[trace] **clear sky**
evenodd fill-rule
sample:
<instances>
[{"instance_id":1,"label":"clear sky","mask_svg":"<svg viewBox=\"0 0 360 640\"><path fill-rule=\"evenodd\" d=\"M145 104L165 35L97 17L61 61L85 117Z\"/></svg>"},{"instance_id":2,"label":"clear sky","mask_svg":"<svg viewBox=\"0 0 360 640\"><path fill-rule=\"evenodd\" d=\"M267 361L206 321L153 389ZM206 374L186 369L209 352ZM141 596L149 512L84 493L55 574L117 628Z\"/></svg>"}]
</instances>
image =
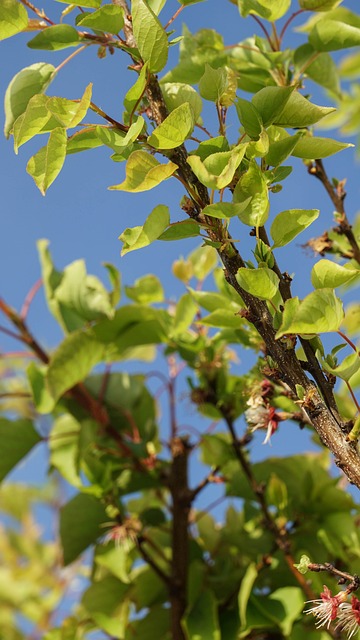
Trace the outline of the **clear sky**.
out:
<instances>
[{"instance_id":1,"label":"clear sky","mask_svg":"<svg viewBox=\"0 0 360 640\"><path fill-rule=\"evenodd\" d=\"M110 161L111 151L103 148L69 156L61 173L44 198L25 171L27 160L43 143L36 138L22 147L18 156L14 154L11 141L0 137L2 216L0 267L0 293L11 304L19 309L27 292L40 275L36 246L37 238L49 238L55 263L60 269L77 258L85 258L89 272L107 278L101 262L113 262L121 272L124 284L129 284L142 275L152 272L161 278L168 298L183 294L183 286L171 275L171 263L180 255L185 255L198 244L197 239L181 243L158 243L120 258L121 244L117 237L126 227L141 224L156 204L163 203L169 205L173 222L184 217L179 205L183 191L176 180L168 180L153 191L133 195L107 190L108 185L120 183L124 177L125 165ZM127 71L128 58L120 52L101 61L96 55L96 47L90 47L64 67L48 90L48 94L79 99L90 80L94 83L93 101L116 119L121 120L123 96L136 78ZM278 251L280 268L295 274L293 290L302 297L310 291L309 273L314 262L314 257L299 246L309 238L320 234L332 224L332 205L319 182L309 176L300 160L296 160L293 174L285 183L284 192L272 196L272 215L288 208L320 208L321 218L301 236L298 246ZM227 0L208 0L203 3L188 7L172 25L179 36L183 22L193 31L203 28L213 28L222 33L226 44L230 45L256 33L261 34L252 18L242 19L236 7ZM55 52L31 50L25 46L30 34L24 34L1 43L3 67L0 79L0 91L3 96L10 79L21 69L35 62L44 61L57 65L69 55L70 50ZM348 179L346 206L350 220L356 214L360 192L359 169L353 150L347 150L325 162L330 175ZM29 317L29 323L36 336L48 347L54 347L62 334L47 312L42 292L36 296ZM290 426L292 437L274 437L272 455L280 455L308 446L308 438L294 426ZM49 16L55 20L65 5L49 0L43 0L42 5ZM318 88L310 85L314 101L323 105L332 105L332 99ZM179 6L175 0L169 0L160 17L165 23ZM206 126L216 133L214 112L206 105ZM185 401L183 410L185 418L197 427L194 410ZM251 258L250 240L244 236L239 247L246 259ZM0 352L18 347L0 333ZM288 43L305 42L303 35L290 33ZM249 360L247 354L242 354L239 369L243 373ZM345 0L343 6L356 10L359 0ZM24 467L12 477L25 479L30 467ZM170 62L177 58L177 46L171 49ZM269 455L259 444L256 456ZM235 116L229 119L237 126ZM293 2L294 11L298 8L297 2ZM92 121L92 113L85 120Z\"/></svg>"}]
</instances>

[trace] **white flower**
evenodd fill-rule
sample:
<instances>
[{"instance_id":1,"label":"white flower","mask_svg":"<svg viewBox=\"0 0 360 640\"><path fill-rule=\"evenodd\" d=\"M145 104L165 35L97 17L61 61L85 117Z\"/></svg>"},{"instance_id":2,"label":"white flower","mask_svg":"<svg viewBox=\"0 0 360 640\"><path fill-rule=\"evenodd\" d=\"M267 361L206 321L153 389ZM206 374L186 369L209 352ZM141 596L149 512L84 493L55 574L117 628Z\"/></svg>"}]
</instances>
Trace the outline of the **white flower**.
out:
<instances>
[{"instance_id":1,"label":"white flower","mask_svg":"<svg viewBox=\"0 0 360 640\"><path fill-rule=\"evenodd\" d=\"M342 591L333 597L328 587L324 586L324 590L320 595L321 599L310 601L306 604L313 604L313 606L303 612L307 614L311 614L318 618L315 625L318 628L322 626L329 628L330 624L337 616L339 607L346 599L347 595L346 591Z\"/></svg>"},{"instance_id":2,"label":"white flower","mask_svg":"<svg viewBox=\"0 0 360 640\"><path fill-rule=\"evenodd\" d=\"M334 629L340 629L348 634L349 639L359 630L360 626L360 601L354 596L352 596L351 603L342 603L340 606L340 610L338 616L338 623Z\"/></svg>"},{"instance_id":3,"label":"white flower","mask_svg":"<svg viewBox=\"0 0 360 640\"><path fill-rule=\"evenodd\" d=\"M276 413L274 407L256 404L251 404L250 408L245 411L245 418L252 432L258 429L263 429L267 431L263 444L269 443L271 435L276 431L280 417Z\"/></svg>"}]
</instances>

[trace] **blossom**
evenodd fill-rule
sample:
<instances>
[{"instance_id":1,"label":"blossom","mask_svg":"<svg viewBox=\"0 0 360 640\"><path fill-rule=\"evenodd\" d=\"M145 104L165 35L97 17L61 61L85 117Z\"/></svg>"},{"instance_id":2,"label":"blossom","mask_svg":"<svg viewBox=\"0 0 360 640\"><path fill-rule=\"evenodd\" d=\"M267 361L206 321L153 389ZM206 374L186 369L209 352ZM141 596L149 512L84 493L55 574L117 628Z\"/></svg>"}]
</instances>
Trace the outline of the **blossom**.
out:
<instances>
[{"instance_id":1,"label":"blossom","mask_svg":"<svg viewBox=\"0 0 360 640\"><path fill-rule=\"evenodd\" d=\"M331 595L331 591L324 585L324 590L320 595L321 599L309 601L308 604L313 603L313 606L306 610L304 610L305 613L314 615L318 619L315 624L317 628L325 626L329 629L330 624L338 615L338 610L340 606L347 606L343 604L347 597L347 591L342 591L334 596Z\"/></svg>"},{"instance_id":2,"label":"blossom","mask_svg":"<svg viewBox=\"0 0 360 640\"><path fill-rule=\"evenodd\" d=\"M278 427L278 423L281 418L277 415L274 407L261 404L253 401L250 406L250 408L245 411L245 418L252 432L258 429L263 429L267 431L263 444L269 443L271 437Z\"/></svg>"},{"instance_id":3,"label":"blossom","mask_svg":"<svg viewBox=\"0 0 360 640\"><path fill-rule=\"evenodd\" d=\"M357 597L353 595L350 603L347 602L340 605L340 610L338 616L338 623L335 629L340 629L348 634L349 639L357 632L360 626L360 602Z\"/></svg>"}]
</instances>

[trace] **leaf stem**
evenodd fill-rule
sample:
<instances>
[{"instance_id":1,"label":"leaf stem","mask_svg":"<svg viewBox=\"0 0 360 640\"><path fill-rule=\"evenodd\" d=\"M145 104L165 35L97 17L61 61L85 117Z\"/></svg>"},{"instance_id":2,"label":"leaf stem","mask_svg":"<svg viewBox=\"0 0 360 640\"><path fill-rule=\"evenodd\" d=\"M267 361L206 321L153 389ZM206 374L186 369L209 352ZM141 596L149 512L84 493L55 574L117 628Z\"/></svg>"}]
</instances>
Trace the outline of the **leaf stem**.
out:
<instances>
[{"instance_id":1,"label":"leaf stem","mask_svg":"<svg viewBox=\"0 0 360 640\"><path fill-rule=\"evenodd\" d=\"M299 9L291 15L285 23L280 33L278 38L279 46L280 47L284 36L286 31L293 20L299 15L305 12L307 10L303 9Z\"/></svg>"},{"instance_id":2,"label":"leaf stem","mask_svg":"<svg viewBox=\"0 0 360 640\"><path fill-rule=\"evenodd\" d=\"M45 14L43 9L41 10L36 7L28 0L20 0L22 4L30 9L40 18L46 21L48 24L53 26L55 23L50 19Z\"/></svg>"},{"instance_id":3,"label":"leaf stem","mask_svg":"<svg viewBox=\"0 0 360 640\"><path fill-rule=\"evenodd\" d=\"M22 308L20 312L20 317L24 320L26 320L27 315L29 311L30 306L36 294L42 286L43 282L42 278L41 278L36 281L27 294L24 301Z\"/></svg>"},{"instance_id":4,"label":"leaf stem","mask_svg":"<svg viewBox=\"0 0 360 640\"><path fill-rule=\"evenodd\" d=\"M59 72L66 64L81 52L86 49L89 45L90 44L86 44L78 48L71 54L59 65L55 68L54 73L55 74Z\"/></svg>"},{"instance_id":5,"label":"leaf stem","mask_svg":"<svg viewBox=\"0 0 360 640\"><path fill-rule=\"evenodd\" d=\"M357 400L353 390L349 382L350 381L345 381L348 388L350 394L357 409L357 412L360 413L360 406Z\"/></svg>"},{"instance_id":6,"label":"leaf stem","mask_svg":"<svg viewBox=\"0 0 360 640\"><path fill-rule=\"evenodd\" d=\"M360 352L358 352L358 350L356 346L342 331L338 330L337 332L349 345L354 351L358 353L359 357L360 356Z\"/></svg>"},{"instance_id":7,"label":"leaf stem","mask_svg":"<svg viewBox=\"0 0 360 640\"><path fill-rule=\"evenodd\" d=\"M272 50L275 51L276 49L272 41L271 37L266 28L260 19L254 14L250 14L251 16L257 23L262 30Z\"/></svg>"},{"instance_id":8,"label":"leaf stem","mask_svg":"<svg viewBox=\"0 0 360 640\"><path fill-rule=\"evenodd\" d=\"M164 28L165 31L172 23L181 13L184 9L186 5L181 5L179 8L169 20L163 28Z\"/></svg>"}]
</instances>

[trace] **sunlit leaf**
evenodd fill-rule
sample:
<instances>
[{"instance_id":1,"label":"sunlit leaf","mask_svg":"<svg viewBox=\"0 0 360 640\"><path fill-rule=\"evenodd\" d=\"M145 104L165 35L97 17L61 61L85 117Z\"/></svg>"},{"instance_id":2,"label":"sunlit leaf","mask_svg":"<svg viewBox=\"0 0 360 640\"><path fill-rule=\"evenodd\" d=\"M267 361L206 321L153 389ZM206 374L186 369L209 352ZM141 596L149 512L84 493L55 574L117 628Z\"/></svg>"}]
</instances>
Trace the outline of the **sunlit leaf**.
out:
<instances>
[{"instance_id":1,"label":"sunlit leaf","mask_svg":"<svg viewBox=\"0 0 360 640\"><path fill-rule=\"evenodd\" d=\"M54 50L58 50L79 45L80 39L78 31L72 26L65 24L58 24L60 25L49 26L44 29L28 42L27 46L32 49Z\"/></svg>"},{"instance_id":2,"label":"sunlit leaf","mask_svg":"<svg viewBox=\"0 0 360 640\"><path fill-rule=\"evenodd\" d=\"M2 0L0 7L0 40L2 40L12 36L26 28L28 24L28 15L25 7L21 3L16 0Z\"/></svg>"},{"instance_id":3,"label":"sunlit leaf","mask_svg":"<svg viewBox=\"0 0 360 640\"><path fill-rule=\"evenodd\" d=\"M247 143L239 145L231 151L211 154L205 158L204 162L196 155L188 157L187 160L198 179L206 186L213 189L222 189L230 183L234 176L236 170L244 156L247 147Z\"/></svg>"},{"instance_id":4,"label":"sunlit leaf","mask_svg":"<svg viewBox=\"0 0 360 640\"><path fill-rule=\"evenodd\" d=\"M289 333L300 334L310 334L333 332L338 330L342 322L344 314L342 302L336 296L333 289L327 288L323 288L312 292L299 303L297 298L286 300L282 323L276 335L277 339L284 335Z\"/></svg>"},{"instance_id":5,"label":"sunlit leaf","mask_svg":"<svg viewBox=\"0 0 360 640\"><path fill-rule=\"evenodd\" d=\"M241 221L250 226L260 226L264 225L268 217L269 209L269 203L267 182L261 170L255 161L251 161L249 168L241 177L236 186L234 192L234 203L246 205L244 209L238 214Z\"/></svg>"},{"instance_id":6,"label":"sunlit leaf","mask_svg":"<svg viewBox=\"0 0 360 640\"><path fill-rule=\"evenodd\" d=\"M290 209L292 210L281 211L273 220L270 230L271 235L274 242L273 248L284 246L290 242L300 233L309 226L312 222L318 218L320 211L316 209L307 210L303 209Z\"/></svg>"},{"instance_id":7,"label":"sunlit leaf","mask_svg":"<svg viewBox=\"0 0 360 640\"><path fill-rule=\"evenodd\" d=\"M298 141L291 155L305 159L321 159L329 156L348 148L354 147L354 145L350 143L344 143L337 140L312 136L302 136Z\"/></svg>"},{"instance_id":8,"label":"sunlit leaf","mask_svg":"<svg viewBox=\"0 0 360 640\"><path fill-rule=\"evenodd\" d=\"M131 5L132 21L134 34L140 54L144 61L148 63L150 72L155 73L161 71L167 62L168 52L168 42L166 34L158 18L144 0L132 0Z\"/></svg>"},{"instance_id":9,"label":"sunlit leaf","mask_svg":"<svg viewBox=\"0 0 360 640\"><path fill-rule=\"evenodd\" d=\"M65 130L59 126L51 132L46 146L41 148L35 155L30 158L27 165L26 170L33 178L43 196L56 178L60 172L64 163L66 155L67 138Z\"/></svg>"},{"instance_id":10,"label":"sunlit leaf","mask_svg":"<svg viewBox=\"0 0 360 640\"><path fill-rule=\"evenodd\" d=\"M165 165L159 163L155 157L143 151L134 151L129 158L126 167L126 178L123 183L109 187L110 190L116 190L134 192L138 192L150 190L171 176L179 166L170 161Z\"/></svg>"},{"instance_id":11,"label":"sunlit leaf","mask_svg":"<svg viewBox=\"0 0 360 640\"><path fill-rule=\"evenodd\" d=\"M321 107L312 103L304 97L299 92L294 91L290 96L285 107L279 115L278 114L273 122L278 126L291 127L295 128L300 127L306 127L316 123L327 115L335 111L335 107Z\"/></svg>"},{"instance_id":12,"label":"sunlit leaf","mask_svg":"<svg viewBox=\"0 0 360 640\"><path fill-rule=\"evenodd\" d=\"M77 20L77 26L84 26L89 27L92 29L117 34L122 28L124 24L124 12L121 6L107 4L96 11L92 13L80 14L80 19Z\"/></svg>"},{"instance_id":13,"label":"sunlit leaf","mask_svg":"<svg viewBox=\"0 0 360 640\"><path fill-rule=\"evenodd\" d=\"M165 119L152 133L148 138L147 143L157 149L172 149L181 145L192 132L194 125L194 119L192 110L188 102L185 102L173 110Z\"/></svg>"},{"instance_id":14,"label":"sunlit leaf","mask_svg":"<svg viewBox=\"0 0 360 640\"><path fill-rule=\"evenodd\" d=\"M77 101L71 100L64 98L53 97L48 99L46 105L48 109L51 113L61 125L67 128L71 128L77 126L84 118L88 110L90 104L92 93L92 84L90 83L86 88L84 93L81 99Z\"/></svg>"},{"instance_id":15,"label":"sunlit leaf","mask_svg":"<svg viewBox=\"0 0 360 640\"><path fill-rule=\"evenodd\" d=\"M279 278L275 272L270 269L265 267L257 269L240 268L236 274L236 278L241 288L255 296L261 299L270 300L276 295L279 287Z\"/></svg>"},{"instance_id":16,"label":"sunlit leaf","mask_svg":"<svg viewBox=\"0 0 360 640\"><path fill-rule=\"evenodd\" d=\"M359 270L346 267L326 259L320 259L313 267L311 273L311 281L315 289L331 287L335 288L352 281L356 277L360 277L360 272Z\"/></svg>"},{"instance_id":17,"label":"sunlit leaf","mask_svg":"<svg viewBox=\"0 0 360 640\"><path fill-rule=\"evenodd\" d=\"M170 217L168 208L164 205L157 205L150 214L142 227L138 227L131 229L126 229L119 237L123 244L121 255L124 255L129 252L149 245L161 236L170 223Z\"/></svg>"},{"instance_id":18,"label":"sunlit leaf","mask_svg":"<svg viewBox=\"0 0 360 640\"><path fill-rule=\"evenodd\" d=\"M315 24L309 35L309 41L316 51L334 51L360 45L360 29L339 21L337 20L331 20L326 17Z\"/></svg>"},{"instance_id":19,"label":"sunlit leaf","mask_svg":"<svg viewBox=\"0 0 360 640\"><path fill-rule=\"evenodd\" d=\"M250 14L254 14L272 22L282 17L288 10L291 4L291 0L238 0L238 5L242 16L245 17Z\"/></svg>"},{"instance_id":20,"label":"sunlit leaf","mask_svg":"<svg viewBox=\"0 0 360 640\"><path fill-rule=\"evenodd\" d=\"M13 127L14 147L16 154L20 146L21 146L40 132L49 119L51 115L46 105L48 98L43 94L39 94L32 97L29 101L24 113L20 115L15 122Z\"/></svg>"},{"instance_id":21,"label":"sunlit leaf","mask_svg":"<svg viewBox=\"0 0 360 640\"><path fill-rule=\"evenodd\" d=\"M294 87L266 87L255 93L252 99L252 103L260 115L262 119L265 128L277 120L278 116L282 113L285 107L294 91Z\"/></svg>"}]
</instances>

